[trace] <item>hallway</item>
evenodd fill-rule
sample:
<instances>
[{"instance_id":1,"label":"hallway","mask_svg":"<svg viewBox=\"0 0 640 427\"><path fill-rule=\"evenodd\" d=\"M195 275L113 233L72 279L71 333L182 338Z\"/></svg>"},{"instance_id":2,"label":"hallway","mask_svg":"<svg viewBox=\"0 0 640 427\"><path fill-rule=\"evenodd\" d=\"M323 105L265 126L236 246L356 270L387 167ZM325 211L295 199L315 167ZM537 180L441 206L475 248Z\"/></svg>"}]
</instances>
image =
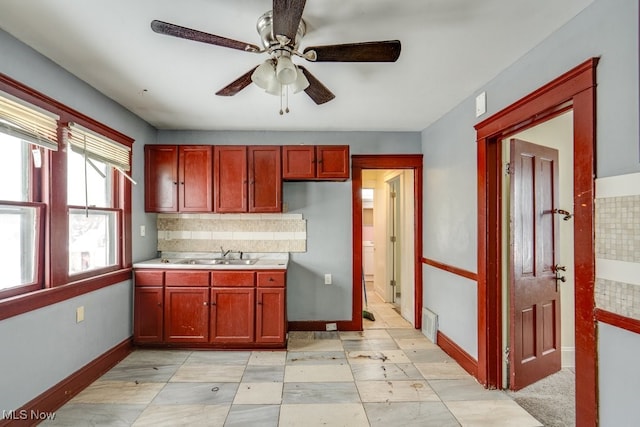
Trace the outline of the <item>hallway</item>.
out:
<instances>
[{"instance_id":1,"label":"hallway","mask_svg":"<svg viewBox=\"0 0 640 427\"><path fill-rule=\"evenodd\" d=\"M167 426L186 425L209 426L419 426L542 426L502 391L484 389L449 357L399 316L391 307L370 294L368 310L374 314L376 321L364 320L364 332L290 332L287 351L227 351L137 350L57 411L56 418L41 425L78 426L108 425L113 426Z\"/></svg>"}]
</instances>

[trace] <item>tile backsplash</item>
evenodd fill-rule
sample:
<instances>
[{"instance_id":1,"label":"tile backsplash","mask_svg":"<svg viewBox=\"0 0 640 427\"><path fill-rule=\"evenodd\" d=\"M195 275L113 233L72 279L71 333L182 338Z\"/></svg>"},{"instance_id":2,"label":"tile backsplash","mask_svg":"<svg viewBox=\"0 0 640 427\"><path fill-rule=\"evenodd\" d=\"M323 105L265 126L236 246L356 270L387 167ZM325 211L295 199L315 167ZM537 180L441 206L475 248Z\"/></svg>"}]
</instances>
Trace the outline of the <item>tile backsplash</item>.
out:
<instances>
[{"instance_id":1,"label":"tile backsplash","mask_svg":"<svg viewBox=\"0 0 640 427\"><path fill-rule=\"evenodd\" d=\"M640 173L603 178L596 180L595 219L595 241L596 263L595 299L597 307L622 316L640 320Z\"/></svg>"},{"instance_id":2,"label":"tile backsplash","mask_svg":"<svg viewBox=\"0 0 640 427\"><path fill-rule=\"evenodd\" d=\"M158 236L158 250L166 252L219 252L221 245L226 250L249 252L306 252L306 223L301 214L158 214L157 220Z\"/></svg>"}]
</instances>

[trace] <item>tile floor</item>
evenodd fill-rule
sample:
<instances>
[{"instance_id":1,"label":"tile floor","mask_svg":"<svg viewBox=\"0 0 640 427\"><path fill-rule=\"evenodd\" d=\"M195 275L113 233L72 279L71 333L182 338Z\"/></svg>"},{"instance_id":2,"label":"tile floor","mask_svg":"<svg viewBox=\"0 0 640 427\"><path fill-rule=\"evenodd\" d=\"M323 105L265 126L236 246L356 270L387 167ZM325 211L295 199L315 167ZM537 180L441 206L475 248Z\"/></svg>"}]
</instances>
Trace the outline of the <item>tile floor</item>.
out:
<instances>
[{"instance_id":1,"label":"tile floor","mask_svg":"<svg viewBox=\"0 0 640 427\"><path fill-rule=\"evenodd\" d=\"M542 425L502 391L486 390L448 356L400 317L389 305L376 301L370 295L369 310L375 315L376 321L365 320L364 332L290 332L287 351L225 351L137 350L57 411L55 420L41 425L84 426L106 425L113 426L306 426L438 426L513 426L522 427Z\"/></svg>"}]
</instances>

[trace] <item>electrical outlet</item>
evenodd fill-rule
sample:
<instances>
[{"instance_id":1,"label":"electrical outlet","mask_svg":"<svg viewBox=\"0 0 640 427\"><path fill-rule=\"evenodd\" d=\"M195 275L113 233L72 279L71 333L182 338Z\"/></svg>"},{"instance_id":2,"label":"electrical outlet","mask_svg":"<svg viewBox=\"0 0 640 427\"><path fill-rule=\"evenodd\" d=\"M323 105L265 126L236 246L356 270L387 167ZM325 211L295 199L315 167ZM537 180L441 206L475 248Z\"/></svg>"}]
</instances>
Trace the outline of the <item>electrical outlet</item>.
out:
<instances>
[{"instance_id":1,"label":"electrical outlet","mask_svg":"<svg viewBox=\"0 0 640 427\"><path fill-rule=\"evenodd\" d=\"M335 323L327 323L326 326L326 331L336 331L337 329L337 324Z\"/></svg>"},{"instance_id":2,"label":"electrical outlet","mask_svg":"<svg viewBox=\"0 0 640 427\"><path fill-rule=\"evenodd\" d=\"M330 274L325 274L324 279L324 283L327 284L332 284L332 275Z\"/></svg>"},{"instance_id":3,"label":"electrical outlet","mask_svg":"<svg viewBox=\"0 0 640 427\"><path fill-rule=\"evenodd\" d=\"M76 323L84 322L85 312L84 306L78 306L76 310Z\"/></svg>"},{"instance_id":4,"label":"electrical outlet","mask_svg":"<svg viewBox=\"0 0 640 427\"><path fill-rule=\"evenodd\" d=\"M140 228L140 235L141 237L145 237L146 233L146 227L145 225L141 225Z\"/></svg>"}]
</instances>

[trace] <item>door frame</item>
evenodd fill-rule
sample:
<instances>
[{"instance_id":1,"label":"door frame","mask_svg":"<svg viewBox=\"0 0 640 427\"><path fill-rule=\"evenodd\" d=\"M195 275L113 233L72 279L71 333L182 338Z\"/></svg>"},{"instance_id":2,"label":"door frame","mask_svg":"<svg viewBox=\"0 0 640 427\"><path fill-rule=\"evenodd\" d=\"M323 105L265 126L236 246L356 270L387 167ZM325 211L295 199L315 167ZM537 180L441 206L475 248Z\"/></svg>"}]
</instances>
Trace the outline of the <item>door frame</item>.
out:
<instances>
[{"instance_id":1,"label":"door frame","mask_svg":"<svg viewBox=\"0 0 640 427\"><path fill-rule=\"evenodd\" d=\"M353 219L352 223L353 261L353 275L352 326L357 330L362 330L363 293L362 288L362 199L362 169L411 169L414 173L414 185L413 192L415 200L414 209L414 280L415 284L414 291L414 306L415 318L414 325L416 329L421 329L422 293L422 220L423 154L384 154L382 155L352 155L352 211Z\"/></svg>"},{"instance_id":2,"label":"door frame","mask_svg":"<svg viewBox=\"0 0 640 427\"><path fill-rule=\"evenodd\" d=\"M596 69L599 58L591 58L542 87L476 125L478 172L478 381L489 388L502 388L502 355L501 270L502 266L501 245L501 139L510 134L536 125L573 108L574 196L575 297L576 393L576 424L583 426L595 426L598 420L597 399L597 357L596 324L594 319L595 299L594 295L595 273L594 208L596 120Z\"/></svg>"}]
</instances>

